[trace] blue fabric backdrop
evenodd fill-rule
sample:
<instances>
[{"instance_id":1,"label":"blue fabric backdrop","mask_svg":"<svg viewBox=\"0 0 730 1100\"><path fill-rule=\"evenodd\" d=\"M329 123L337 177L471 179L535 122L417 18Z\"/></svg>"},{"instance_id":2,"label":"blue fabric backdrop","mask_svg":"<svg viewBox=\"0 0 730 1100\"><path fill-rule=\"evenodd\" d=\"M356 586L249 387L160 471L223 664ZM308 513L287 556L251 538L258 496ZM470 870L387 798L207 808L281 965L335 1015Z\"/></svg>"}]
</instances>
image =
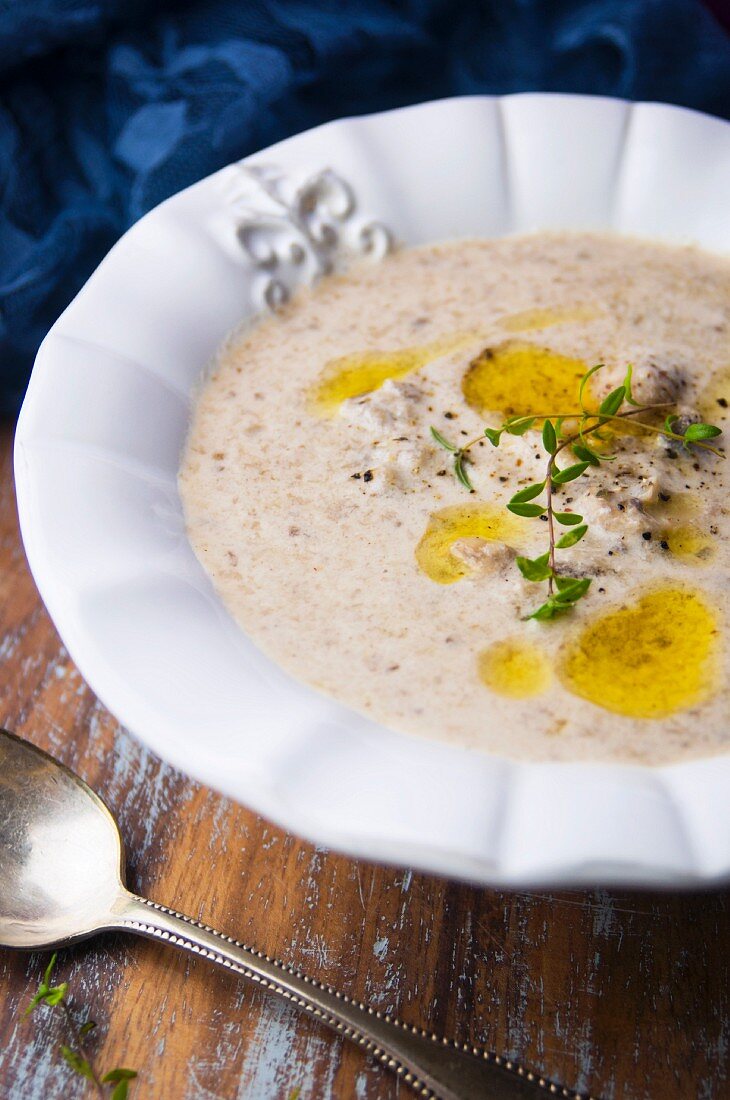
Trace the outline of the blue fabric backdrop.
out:
<instances>
[{"instance_id":1,"label":"blue fabric backdrop","mask_svg":"<svg viewBox=\"0 0 730 1100\"><path fill-rule=\"evenodd\" d=\"M0 412L16 409L37 347L52 322L125 227L166 196L226 163L296 131L343 114L366 112L452 94L538 90L589 92L680 103L727 117L730 112L730 36L699 0L297 0L183 0L157 4L140 0L0 0Z\"/></svg>"}]
</instances>

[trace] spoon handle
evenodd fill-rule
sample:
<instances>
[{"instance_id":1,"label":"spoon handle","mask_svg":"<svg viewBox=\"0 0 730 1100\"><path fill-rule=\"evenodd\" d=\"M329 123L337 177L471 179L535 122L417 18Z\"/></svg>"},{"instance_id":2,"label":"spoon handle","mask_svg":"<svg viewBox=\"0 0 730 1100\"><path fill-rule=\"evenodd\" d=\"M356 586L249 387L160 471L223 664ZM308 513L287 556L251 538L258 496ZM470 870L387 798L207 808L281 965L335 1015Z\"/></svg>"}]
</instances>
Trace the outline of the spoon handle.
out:
<instances>
[{"instance_id":1,"label":"spoon handle","mask_svg":"<svg viewBox=\"0 0 730 1100\"><path fill-rule=\"evenodd\" d=\"M527 1100L541 1096L581 1099L573 1092L556 1085L495 1054L446 1040L387 1016L305 976L293 968L240 943L191 918L125 891L115 909L114 926L156 939L162 939L231 970L286 999L357 1044L398 1075L426 1100Z\"/></svg>"}]
</instances>

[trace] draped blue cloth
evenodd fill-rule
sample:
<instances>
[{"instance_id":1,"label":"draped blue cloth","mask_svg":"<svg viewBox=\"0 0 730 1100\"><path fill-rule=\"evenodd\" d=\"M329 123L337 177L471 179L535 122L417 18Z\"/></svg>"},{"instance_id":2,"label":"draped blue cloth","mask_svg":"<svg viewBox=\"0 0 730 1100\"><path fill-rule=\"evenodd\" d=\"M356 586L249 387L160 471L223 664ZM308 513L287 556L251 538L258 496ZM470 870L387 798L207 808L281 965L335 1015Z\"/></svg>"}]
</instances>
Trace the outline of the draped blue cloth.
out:
<instances>
[{"instance_id":1,"label":"draped blue cloth","mask_svg":"<svg viewBox=\"0 0 730 1100\"><path fill-rule=\"evenodd\" d=\"M454 94L546 90L598 93L679 103L727 117L730 113L730 35L701 0L167 0L0 0L0 412L16 410L38 343L114 241L138 217L167 196L230 161L292 133L337 116L367 112Z\"/></svg>"}]
</instances>

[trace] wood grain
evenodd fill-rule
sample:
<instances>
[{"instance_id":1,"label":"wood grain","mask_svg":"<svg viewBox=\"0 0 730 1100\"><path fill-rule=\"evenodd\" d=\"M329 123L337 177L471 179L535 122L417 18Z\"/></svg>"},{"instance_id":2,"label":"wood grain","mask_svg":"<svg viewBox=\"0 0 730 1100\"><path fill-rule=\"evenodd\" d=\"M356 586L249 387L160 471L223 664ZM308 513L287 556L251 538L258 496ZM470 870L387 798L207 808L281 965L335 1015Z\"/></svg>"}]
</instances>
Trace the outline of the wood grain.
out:
<instances>
[{"instance_id":1,"label":"wood grain","mask_svg":"<svg viewBox=\"0 0 730 1100\"><path fill-rule=\"evenodd\" d=\"M405 870L354 861L304 842L181 775L148 752L101 707L70 661L37 596L19 541L12 486L10 427L2 431L0 512L0 721L60 757L96 787L119 818L128 849L130 884L139 891L218 927L372 1004L439 1032L483 1044L528 1064L562 1083L611 1100L718 1100L730 1096L730 913L728 892L665 894L616 891L491 891ZM298 1087L301 1099L408 1100L409 1091L312 1021L225 973L158 944L111 935L60 954L57 975L69 980L74 1000L100 1022L93 1043L101 1065L130 1064L141 1072L132 1096L160 1100L286 1100ZM45 1100L85 1094L56 1053L62 1034L52 1014L26 1020L20 1014L40 977L43 958L0 952L0 1097Z\"/></svg>"}]
</instances>

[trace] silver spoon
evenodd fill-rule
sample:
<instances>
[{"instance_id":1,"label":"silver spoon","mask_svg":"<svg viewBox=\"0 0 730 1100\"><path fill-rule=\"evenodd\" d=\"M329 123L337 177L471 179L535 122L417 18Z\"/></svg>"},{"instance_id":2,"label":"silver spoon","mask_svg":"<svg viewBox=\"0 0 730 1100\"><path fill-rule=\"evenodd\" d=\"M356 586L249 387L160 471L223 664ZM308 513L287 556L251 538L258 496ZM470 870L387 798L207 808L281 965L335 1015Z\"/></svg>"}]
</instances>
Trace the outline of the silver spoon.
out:
<instances>
[{"instance_id":1,"label":"silver spoon","mask_svg":"<svg viewBox=\"0 0 730 1100\"><path fill-rule=\"evenodd\" d=\"M572 1097L576 1095L498 1056L443 1039L384 1015L197 921L129 892L124 885L124 850L118 827L106 805L76 774L33 745L0 728L0 946L19 949L42 949L67 945L106 930L125 930L165 941L225 967L283 997L353 1041L407 1082L420 1096L440 1100L522 1100L539 1095Z\"/></svg>"}]
</instances>

